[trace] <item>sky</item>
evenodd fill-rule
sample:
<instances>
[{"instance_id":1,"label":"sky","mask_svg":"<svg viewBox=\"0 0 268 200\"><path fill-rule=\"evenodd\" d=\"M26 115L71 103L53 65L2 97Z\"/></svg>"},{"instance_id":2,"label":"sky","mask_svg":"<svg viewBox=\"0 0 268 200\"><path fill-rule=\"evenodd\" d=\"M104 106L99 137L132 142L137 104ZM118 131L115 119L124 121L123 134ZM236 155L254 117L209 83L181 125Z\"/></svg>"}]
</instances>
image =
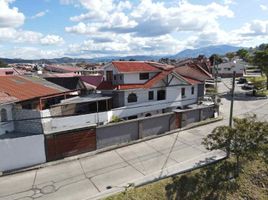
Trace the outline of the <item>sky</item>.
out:
<instances>
[{"instance_id":1,"label":"sky","mask_svg":"<svg viewBox=\"0 0 268 200\"><path fill-rule=\"evenodd\" d=\"M141 55L160 55L175 54L183 50L214 45L227 44L242 47L253 47L263 43L268 43L268 0L121 0L4 0L0 0L0 57L11 58L33 59L67 57L75 57L88 58L114 56Z\"/></svg>"}]
</instances>

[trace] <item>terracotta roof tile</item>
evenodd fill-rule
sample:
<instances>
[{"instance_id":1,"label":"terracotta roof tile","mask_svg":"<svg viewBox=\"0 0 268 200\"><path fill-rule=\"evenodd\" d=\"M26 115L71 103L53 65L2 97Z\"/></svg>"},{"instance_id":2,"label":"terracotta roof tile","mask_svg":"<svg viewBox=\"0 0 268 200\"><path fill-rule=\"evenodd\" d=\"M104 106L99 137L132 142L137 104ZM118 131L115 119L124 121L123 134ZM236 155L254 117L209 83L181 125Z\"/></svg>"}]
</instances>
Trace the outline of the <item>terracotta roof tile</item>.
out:
<instances>
[{"instance_id":1,"label":"terracotta roof tile","mask_svg":"<svg viewBox=\"0 0 268 200\"><path fill-rule=\"evenodd\" d=\"M9 95L15 97L20 101L22 101L39 97L60 93L61 91L35 83L20 76L0 76L0 91L4 92Z\"/></svg>"},{"instance_id":2,"label":"terracotta roof tile","mask_svg":"<svg viewBox=\"0 0 268 200\"><path fill-rule=\"evenodd\" d=\"M18 99L12 96L11 96L4 92L0 91L0 104L10 103L18 101Z\"/></svg>"},{"instance_id":3,"label":"terracotta roof tile","mask_svg":"<svg viewBox=\"0 0 268 200\"><path fill-rule=\"evenodd\" d=\"M145 62L139 61L114 61L112 63L117 70L122 73L135 72L156 72L160 71L159 69Z\"/></svg>"},{"instance_id":4,"label":"terracotta roof tile","mask_svg":"<svg viewBox=\"0 0 268 200\"><path fill-rule=\"evenodd\" d=\"M99 86L98 85L97 90L113 90L117 88L117 87L110 82L106 81L102 81L104 82L101 82Z\"/></svg>"}]
</instances>

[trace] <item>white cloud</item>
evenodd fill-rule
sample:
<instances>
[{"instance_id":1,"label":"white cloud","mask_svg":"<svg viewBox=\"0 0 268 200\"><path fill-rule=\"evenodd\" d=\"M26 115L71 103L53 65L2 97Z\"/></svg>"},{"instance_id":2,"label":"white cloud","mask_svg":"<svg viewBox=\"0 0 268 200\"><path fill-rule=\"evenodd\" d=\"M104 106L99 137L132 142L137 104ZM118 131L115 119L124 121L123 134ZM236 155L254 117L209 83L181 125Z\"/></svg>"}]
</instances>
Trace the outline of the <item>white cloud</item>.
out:
<instances>
[{"instance_id":1,"label":"white cloud","mask_svg":"<svg viewBox=\"0 0 268 200\"><path fill-rule=\"evenodd\" d=\"M63 38L57 35L48 35L44 37L40 40L40 41L42 45L56 45L63 44L64 42Z\"/></svg>"},{"instance_id":2,"label":"white cloud","mask_svg":"<svg viewBox=\"0 0 268 200\"><path fill-rule=\"evenodd\" d=\"M260 5L261 10L266 11L268 10L268 6L264 5Z\"/></svg>"},{"instance_id":3,"label":"white cloud","mask_svg":"<svg viewBox=\"0 0 268 200\"><path fill-rule=\"evenodd\" d=\"M62 49L56 50L43 50L38 48L32 47L14 47L10 49L5 49L5 51L0 51L0 57L11 58L16 58L29 59L33 59L48 58L46 59L53 58L62 57L64 56L64 52Z\"/></svg>"},{"instance_id":4,"label":"white cloud","mask_svg":"<svg viewBox=\"0 0 268 200\"><path fill-rule=\"evenodd\" d=\"M39 12L38 13L31 17L29 18L34 19L39 18L45 16L49 11L50 10L47 10Z\"/></svg>"},{"instance_id":5,"label":"white cloud","mask_svg":"<svg viewBox=\"0 0 268 200\"><path fill-rule=\"evenodd\" d=\"M17 27L18 27L24 24L25 17L23 13L19 12L18 8L14 7L10 8L10 4L14 1L12 0L0 0L0 28Z\"/></svg>"},{"instance_id":6,"label":"white cloud","mask_svg":"<svg viewBox=\"0 0 268 200\"><path fill-rule=\"evenodd\" d=\"M86 24L82 22L81 22L76 25L71 27L65 27L65 31L67 32L79 34L94 34L92 33L96 34L98 29L98 24L94 25L96 26L91 26Z\"/></svg>"},{"instance_id":7,"label":"white cloud","mask_svg":"<svg viewBox=\"0 0 268 200\"><path fill-rule=\"evenodd\" d=\"M41 33L32 31L22 30L18 30L14 28L0 28L0 41L8 41L12 43L29 43L33 44L50 45L56 45L63 44L64 42L63 38L59 37L61 36L53 35L47 35L45 36Z\"/></svg>"}]
</instances>

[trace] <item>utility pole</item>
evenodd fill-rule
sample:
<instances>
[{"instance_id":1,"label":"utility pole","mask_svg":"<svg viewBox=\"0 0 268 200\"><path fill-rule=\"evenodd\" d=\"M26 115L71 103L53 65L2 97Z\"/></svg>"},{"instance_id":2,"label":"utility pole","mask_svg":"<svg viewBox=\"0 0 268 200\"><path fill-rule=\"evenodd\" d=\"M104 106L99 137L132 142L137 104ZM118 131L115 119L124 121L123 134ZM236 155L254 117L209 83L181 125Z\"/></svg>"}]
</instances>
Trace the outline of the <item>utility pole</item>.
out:
<instances>
[{"instance_id":1,"label":"utility pole","mask_svg":"<svg viewBox=\"0 0 268 200\"><path fill-rule=\"evenodd\" d=\"M232 84L231 95L231 102L230 111L229 126L232 127L233 115L233 111L234 97L235 83L236 71L234 71L233 74Z\"/></svg>"}]
</instances>

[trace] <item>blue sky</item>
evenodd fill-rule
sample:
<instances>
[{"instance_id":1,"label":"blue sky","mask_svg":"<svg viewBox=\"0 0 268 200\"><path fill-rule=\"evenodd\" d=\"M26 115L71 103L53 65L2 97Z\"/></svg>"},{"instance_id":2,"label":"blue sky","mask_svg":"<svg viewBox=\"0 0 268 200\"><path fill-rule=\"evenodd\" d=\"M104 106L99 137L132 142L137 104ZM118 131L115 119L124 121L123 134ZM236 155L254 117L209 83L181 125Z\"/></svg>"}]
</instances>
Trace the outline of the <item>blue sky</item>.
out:
<instances>
[{"instance_id":1,"label":"blue sky","mask_svg":"<svg viewBox=\"0 0 268 200\"><path fill-rule=\"evenodd\" d=\"M65 56L90 58L94 57L109 56L144 55L157 55L174 54L187 48L196 48L209 45L228 44L247 47L254 46L264 43L268 43L268 0L262 0L146 0L29 0L0 0L0 57L33 59L61 57Z\"/></svg>"}]
</instances>

